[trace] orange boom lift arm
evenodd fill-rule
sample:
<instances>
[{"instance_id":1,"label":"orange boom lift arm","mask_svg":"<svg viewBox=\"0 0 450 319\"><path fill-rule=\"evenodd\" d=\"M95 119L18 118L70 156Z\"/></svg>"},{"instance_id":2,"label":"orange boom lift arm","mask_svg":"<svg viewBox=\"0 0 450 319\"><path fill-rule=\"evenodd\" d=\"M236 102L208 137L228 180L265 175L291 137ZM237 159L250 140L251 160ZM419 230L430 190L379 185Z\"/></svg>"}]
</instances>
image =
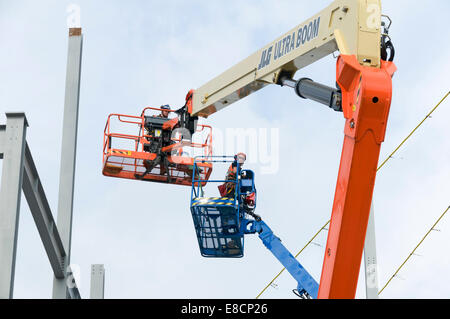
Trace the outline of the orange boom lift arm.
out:
<instances>
[{"instance_id":1,"label":"orange boom lift arm","mask_svg":"<svg viewBox=\"0 0 450 319\"><path fill-rule=\"evenodd\" d=\"M345 119L344 141L331 218L322 272L319 289L318 298L354 298L364 245L381 144L384 139L391 101L392 91L392 85L391 78L396 69L395 65L391 62L382 61L379 69L365 67L360 65L354 56L341 55L337 62L337 82L342 91L342 106Z\"/></svg>"}]
</instances>

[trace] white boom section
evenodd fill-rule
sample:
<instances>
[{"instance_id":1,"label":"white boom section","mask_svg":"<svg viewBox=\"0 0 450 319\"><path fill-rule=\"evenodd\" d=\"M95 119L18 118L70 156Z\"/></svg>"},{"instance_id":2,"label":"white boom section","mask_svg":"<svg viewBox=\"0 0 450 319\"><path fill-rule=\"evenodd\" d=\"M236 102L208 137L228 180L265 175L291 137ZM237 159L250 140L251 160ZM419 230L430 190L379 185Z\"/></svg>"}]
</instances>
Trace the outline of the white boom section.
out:
<instances>
[{"instance_id":1,"label":"white boom section","mask_svg":"<svg viewBox=\"0 0 450 319\"><path fill-rule=\"evenodd\" d=\"M291 77L300 69L338 50L344 55L355 55L360 63L367 66L380 67L381 11L381 0L336 0L321 12L292 29L263 48L196 90L193 96L192 115L206 117L262 88L269 84L276 84L281 74Z\"/></svg>"}]
</instances>

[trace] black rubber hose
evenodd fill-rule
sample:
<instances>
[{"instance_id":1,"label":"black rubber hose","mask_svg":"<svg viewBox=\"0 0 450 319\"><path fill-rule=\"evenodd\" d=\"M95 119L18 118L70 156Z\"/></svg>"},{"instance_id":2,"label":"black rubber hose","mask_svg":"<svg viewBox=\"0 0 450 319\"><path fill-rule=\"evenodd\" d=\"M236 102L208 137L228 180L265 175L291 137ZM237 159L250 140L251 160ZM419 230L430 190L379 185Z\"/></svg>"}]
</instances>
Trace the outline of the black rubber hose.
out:
<instances>
[{"instance_id":1,"label":"black rubber hose","mask_svg":"<svg viewBox=\"0 0 450 319\"><path fill-rule=\"evenodd\" d=\"M393 43L389 40L390 41L386 42L386 49L387 47L390 51L390 53L389 60L387 61L393 62L395 55L395 49Z\"/></svg>"}]
</instances>

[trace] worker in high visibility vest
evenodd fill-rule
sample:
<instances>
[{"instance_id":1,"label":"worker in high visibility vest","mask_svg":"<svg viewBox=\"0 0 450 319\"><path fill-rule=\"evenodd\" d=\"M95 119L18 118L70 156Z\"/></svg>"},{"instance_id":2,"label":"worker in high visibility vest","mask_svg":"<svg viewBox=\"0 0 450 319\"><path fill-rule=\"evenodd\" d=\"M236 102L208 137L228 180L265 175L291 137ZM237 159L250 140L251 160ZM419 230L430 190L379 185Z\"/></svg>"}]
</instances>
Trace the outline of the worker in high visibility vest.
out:
<instances>
[{"instance_id":1,"label":"worker in high visibility vest","mask_svg":"<svg viewBox=\"0 0 450 319\"><path fill-rule=\"evenodd\" d=\"M239 164L239 170L241 170L244 163L246 159L246 154L241 152L235 155L235 160L230 166L226 174L225 180L229 180L234 182L227 182L225 183L226 189L226 193L223 197L235 198L236 184L235 185L237 170L238 162Z\"/></svg>"}]
</instances>

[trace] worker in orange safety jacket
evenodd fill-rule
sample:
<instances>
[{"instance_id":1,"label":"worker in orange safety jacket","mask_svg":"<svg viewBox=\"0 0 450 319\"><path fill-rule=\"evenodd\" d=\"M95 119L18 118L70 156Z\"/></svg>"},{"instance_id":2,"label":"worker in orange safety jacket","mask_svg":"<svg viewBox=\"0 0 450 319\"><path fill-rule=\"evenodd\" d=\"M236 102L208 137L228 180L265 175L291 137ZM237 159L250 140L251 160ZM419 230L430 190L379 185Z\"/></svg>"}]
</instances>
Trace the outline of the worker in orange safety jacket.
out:
<instances>
[{"instance_id":1,"label":"worker in orange safety jacket","mask_svg":"<svg viewBox=\"0 0 450 319\"><path fill-rule=\"evenodd\" d=\"M235 155L235 160L230 166L226 174L225 180L234 181L232 182L227 182L225 183L226 191L224 197L235 198L236 185L235 180L236 182L237 167L239 162L239 170L243 168L241 167L243 166L246 159L246 154L241 152Z\"/></svg>"}]
</instances>

